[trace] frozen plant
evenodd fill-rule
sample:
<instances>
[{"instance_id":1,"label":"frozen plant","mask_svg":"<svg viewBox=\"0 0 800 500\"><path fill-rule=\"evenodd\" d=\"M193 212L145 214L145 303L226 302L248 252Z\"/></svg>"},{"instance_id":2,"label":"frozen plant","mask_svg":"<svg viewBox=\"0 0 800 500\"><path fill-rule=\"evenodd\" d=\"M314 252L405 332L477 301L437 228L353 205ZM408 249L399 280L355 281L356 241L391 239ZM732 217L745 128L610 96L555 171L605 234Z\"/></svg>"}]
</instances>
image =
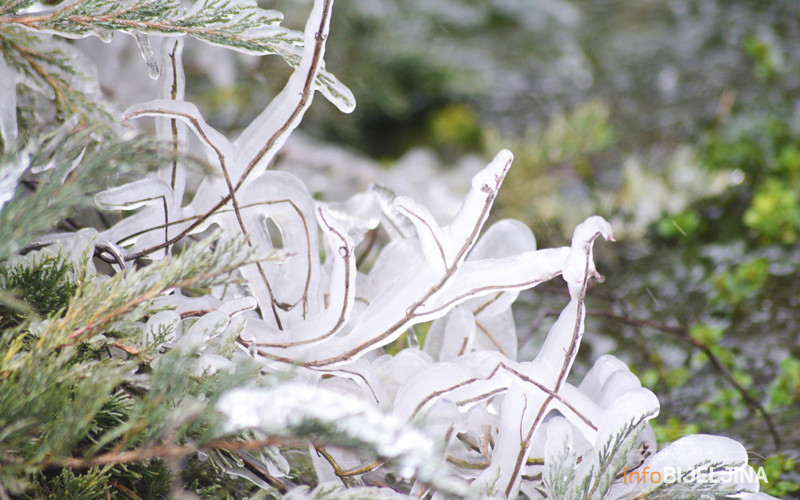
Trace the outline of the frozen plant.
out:
<instances>
[{"instance_id":1,"label":"frozen plant","mask_svg":"<svg viewBox=\"0 0 800 500\"><path fill-rule=\"evenodd\" d=\"M93 197L99 209L127 213L107 229L48 234L20 250L39 252L7 259L5 284L30 278L71 284L67 304L25 316L3 334L0 373L11 381L0 386L0 424L31 433L30 439L14 440L0 432L0 497L28 492L88 491L99 498L134 488L203 489L176 457L188 457L228 475L214 482L219 488L239 477L275 496L294 498L406 497L533 498L628 498L757 494L758 485L742 445L720 436L688 436L659 451L648 422L659 413L658 401L616 357L603 355L577 386L567 381L584 334L585 298L590 281L599 277L592 258L595 239L613 240L611 225L597 215L576 226L570 247L539 249L528 227L508 219L483 228L514 156L504 149L474 177L458 212L443 226L422 204L379 185L335 204L316 201L298 176L269 167L319 91L345 112L354 108L352 93L325 70L324 57L334 0L315 0L302 34L278 26L281 16L246 0L200 1L185 9L179 2L80 0L47 7L28 2L6 2L0 10L4 70L2 91L12 104L0 122L7 158L3 184L3 213L20 213L17 189L25 175L57 174L56 185L69 185L95 153L119 143L113 109L77 69L86 67L72 47L51 36L107 38L117 30L134 36L158 85L157 98L134 105L122 114L125 125L152 116L162 149L143 141L140 147L160 168ZM278 54L295 68L283 90L233 141L207 124L197 106L185 100L182 54L185 36L250 54ZM54 99L56 115L78 115L67 126L90 128L71 148L63 158L56 152L43 160L15 143L20 136L14 101L19 82ZM534 360L518 359L516 330L510 307L519 291L559 277L566 281L570 298ZM49 425L65 415L75 424L58 444L27 423L25 409L50 407ZM194 174L187 164L201 153L208 168L194 190L186 187ZM50 360L59 377L37 378L37 355ZM384 347L405 336L410 347L390 356ZM33 383L43 395L12 404ZM106 262L111 276L97 274L92 255ZM700 479L701 471L734 479L714 482ZM430 322L422 347L415 328ZM60 389L66 379L78 411ZM378 231L386 237L376 250L369 243ZM92 370L106 373L93 392ZM24 444L38 439L47 444L43 451ZM41 472L55 469L61 473L51 481ZM366 266L358 256L376 253ZM54 412L50 401L68 409Z\"/></svg>"}]
</instances>

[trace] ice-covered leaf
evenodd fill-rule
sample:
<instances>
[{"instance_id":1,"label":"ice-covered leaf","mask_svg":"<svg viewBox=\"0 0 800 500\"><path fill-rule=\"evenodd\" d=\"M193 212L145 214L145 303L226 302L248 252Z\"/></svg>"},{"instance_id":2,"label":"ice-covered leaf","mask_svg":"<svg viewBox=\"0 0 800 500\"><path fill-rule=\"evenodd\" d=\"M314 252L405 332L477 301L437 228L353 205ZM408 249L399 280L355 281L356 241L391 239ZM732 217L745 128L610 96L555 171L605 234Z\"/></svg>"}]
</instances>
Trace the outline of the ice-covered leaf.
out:
<instances>
[{"instance_id":1,"label":"ice-covered leaf","mask_svg":"<svg viewBox=\"0 0 800 500\"><path fill-rule=\"evenodd\" d=\"M610 493L617 498L631 495L656 494L675 497L689 495L695 492L706 492L706 494L727 495L737 494L741 496L758 491L759 487L755 471L747 465L748 459L747 452L741 444L727 437L698 434L683 437L670 444L648 459L634 470L625 470L628 480L615 483Z\"/></svg>"},{"instance_id":2,"label":"ice-covered leaf","mask_svg":"<svg viewBox=\"0 0 800 500\"><path fill-rule=\"evenodd\" d=\"M351 361L394 340L413 324L441 317L454 307L470 299L500 292L530 288L559 274L566 263L570 249L536 250L505 257L464 261L475 244L511 160L509 152L501 152L484 170L477 174L462 208L448 226L438 229L431 217L422 211L416 212L415 205L409 201L400 201L410 218L419 215L417 230L428 255L427 260L415 260L416 246L400 242L394 247L394 251L405 248L401 254L405 262L401 263L382 258L376 263L375 272L393 274L395 279L380 278L385 283L391 282L391 288L377 288L361 316L345 334L326 337L313 344L292 346L278 350L266 348L259 351L261 355L276 359L302 361L308 366L324 366Z\"/></svg>"},{"instance_id":3,"label":"ice-covered leaf","mask_svg":"<svg viewBox=\"0 0 800 500\"><path fill-rule=\"evenodd\" d=\"M457 307L447 316L435 321L428 332L428 337L424 350L440 361L447 361L469 352L475 340L476 332L475 319L471 312L461 307Z\"/></svg>"},{"instance_id":4,"label":"ice-covered leaf","mask_svg":"<svg viewBox=\"0 0 800 500\"><path fill-rule=\"evenodd\" d=\"M384 219L383 226L393 240L413 237L414 230L414 226L407 216L401 213L394 201L398 198L397 194L390 189L384 186L375 184L371 186L368 192L375 198L381 209Z\"/></svg>"}]
</instances>

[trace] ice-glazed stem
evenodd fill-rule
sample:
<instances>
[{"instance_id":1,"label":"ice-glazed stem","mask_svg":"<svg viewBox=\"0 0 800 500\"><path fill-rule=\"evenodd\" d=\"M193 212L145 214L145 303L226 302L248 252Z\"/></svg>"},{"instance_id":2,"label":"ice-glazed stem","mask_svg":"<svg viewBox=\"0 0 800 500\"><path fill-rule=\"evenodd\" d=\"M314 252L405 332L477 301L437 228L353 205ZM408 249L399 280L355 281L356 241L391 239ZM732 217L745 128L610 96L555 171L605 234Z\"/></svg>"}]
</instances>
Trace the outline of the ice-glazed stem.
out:
<instances>
[{"instance_id":1,"label":"ice-glazed stem","mask_svg":"<svg viewBox=\"0 0 800 500\"><path fill-rule=\"evenodd\" d=\"M576 355L584 332L585 309L584 300L590 278L598 276L594 265L592 248L594 240L600 235L609 240L614 240L610 224L599 216L592 216L582 223L575 229L570 250L565 263L562 275L568 286L571 300L551 329L535 361L549 367L551 372L558 374L552 389L554 393L558 393L567 378ZM518 490L522 469L535 432L541 424L544 417L547 413L554 398L549 395L541 405L520 446L513 472L506 481L505 496L510 497Z\"/></svg>"},{"instance_id":2,"label":"ice-glazed stem","mask_svg":"<svg viewBox=\"0 0 800 500\"><path fill-rule=\"evenodd\" d=\"M326 41L329 33L329 27L333 0L316 0L306 24L304 34L304 49L302 59L285 86L269 105L245 130L236 142L247 162L241 165L244 170L230 173L238 180L235 186L237 190L254 171L263 171L294 129L298 126L312 101L317 74L324 65L323 59Z\"/></svg>"},{"instance_id":3,"label":"ice-glazed stem","mask_svg":"<svg viewBox=\"0 0 800 500\"><path fill-rule=\"evenodd\" d=\"M201 140L225 161L233 188L224 194L202 185L195 199L204 210L194 221L163 243L126 256L126 260L132 260L169 246L203 225L207 219L231 201L247 179L253 179L263 171L291 133L299 124L306 110L311 104L315 87L315 79L324 65L323 59L325 44L328 34L333 0L315 0L304 34L304 51L300 62L284 88L258 117L247 127L238 140L232 144L219 133L200 126L203 122L199 112L188 113L168 109L170 105L163 101L157 101L159 110L152 110L153 103L133 108L127 112L129 117L160 112L165 116L189 120ZM213 192L205 192L204 187Z\"/></svg>"}]
</instances>

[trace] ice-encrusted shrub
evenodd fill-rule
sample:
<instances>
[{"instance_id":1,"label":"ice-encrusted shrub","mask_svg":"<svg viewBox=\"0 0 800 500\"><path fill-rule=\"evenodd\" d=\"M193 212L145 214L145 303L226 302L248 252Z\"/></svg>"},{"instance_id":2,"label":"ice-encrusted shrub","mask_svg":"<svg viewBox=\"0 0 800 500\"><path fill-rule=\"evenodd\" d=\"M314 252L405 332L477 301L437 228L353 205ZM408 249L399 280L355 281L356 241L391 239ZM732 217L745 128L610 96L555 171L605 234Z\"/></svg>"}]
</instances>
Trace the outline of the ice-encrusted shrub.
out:
<instances>
[{"instance_id":1,"label":"ice-encrusted shrub","mask_svg":"<svg viewBox=\"0 0 800 500\"><path fill-rule=\"evenodd\" d=\"M98 99L90 80L76 86L76 66L87 67L74 48L51 36L107 38L114 30L133 34L142 49L151 76L158 79L158 96L130 107L123 115L126 124L154 116L156 135L176 152L156 172L95 195L97 207L127 214L107 229L50 235L33 246L55 243L82 269L90 268L87 250L110 263L116 276L104 279L88 271L69 306L28 329L55 353L122 328L146 350L146 370L103 381L104 392L138 379L137 391L158 395L162 384L171 386L167 431L128 442L123 432L99 439L80 457L49 456L30 461L29 470L79 467L196 453L228 472L289 498L474 497L627 498L755 494L759 487L741 444L718 436L687 436L659 451L648 422L659 413L658 401L616 357L602 355L577 386L567 380L584 334L585 298L589 282L597 277L592 250L597 237L612 241L612 227L600 217L591 217L576 227L570 247L538 249L531 231L518 221L504 220L483 228L513 157L503 150L475 176L457 214L442 226L423 205L379 185L339 203L317 202L295 174L268 168L319 91L345 113L355 106L352 94L325 70L324 55L334 0L315 0L303 34L279 27L281 16L246 0L200 0L187 8L167 0L80 0L46 8L30 2L6 2L0 7L1 93L6 99L0 127L6 151L17 150L16 94L19 82L55 100L56 116L79 113L75 123L107 123L95 139L101 145L119 132L112 107ZM252 54L278 54L295 68L284 88L234 141L208 125L197 107L185 100L182 54L186 36ZM518 292L555 278L566 280L570 297L534 360L518 359L516 330L510 308ZM187 385L184 400L166 377L147 379L148 372L183 374L200 381L236 372L243 366L258 368L248 379L216 392ZM11 200L32 156L19 153L3 172L2 199ZM177 431L197 417L209 399L221 420L215 433ZM312 491L302 475L297 446L305 447L316 475ZM109 360L143 352L129 345L108 340ZM202 175L186 167L189 157L203 155L210 171ZM405 334L411 347L389 356L383 348ZM129 427L147 416L128 409L117 417ZM62 176L67 181L84 158L78 153ZM414 326L431 323L421 349ZM386 238L375 250L369 241L378 231ZM702 473L733 478L716 482L702 479ZM201 176L196 189L186 189L193 176ZM360 266L359 254L378 255ZM212 278L235 269L233 278ZM173 257L180 246L188 246L182 257ZM99 455L112 442L116 450Z\"/></svg>"}]
</instances>

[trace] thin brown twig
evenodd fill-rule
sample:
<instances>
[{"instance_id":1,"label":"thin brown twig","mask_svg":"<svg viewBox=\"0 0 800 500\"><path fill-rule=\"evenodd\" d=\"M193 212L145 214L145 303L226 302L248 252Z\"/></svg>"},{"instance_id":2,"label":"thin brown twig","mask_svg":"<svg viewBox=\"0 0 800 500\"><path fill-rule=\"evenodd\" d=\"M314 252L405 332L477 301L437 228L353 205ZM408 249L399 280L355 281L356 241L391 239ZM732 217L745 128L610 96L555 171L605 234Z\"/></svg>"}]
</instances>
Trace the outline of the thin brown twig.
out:
<instances>
[{"instance_id":1,"label":"thin brown twig","mask_svg":"<svg viewBox=\"0 0 800 500\"><path fill-rule=\"evenodd\" d=\"M245 441L213 440L200 445L187 445L169 444L155 445L132 450L120 451L114 451L86 458L80 458L76 457L51 459L45 466L79 469L86 469L98 466L129 463L157 458L165 458L187 456L202 451L209 451L213 450L226 451L255 450L270 446L301 446L306 441L281 437L271 436L264 439Z\"/></svg>"},{"instance_id":2,"label":"thin brown twig","mask_svg":"<svg viewBox=\"0 0 800 500\"><path fill-rule=\"evenodd\" d=\"M289 488L283 481L273 476L256 460L252 459L249 453L246 453L243 449L236 452L237 457L244 463L245 468L268 483L273 487L277 489L282 493L288 492Z\"/></svg>"},{"instance_id":3,"label":"thin brown twig","mask_svg":"<svg viewBox=\"0 0 800 500\"><path fill-rule=\"evenodd\" d=\"M678 338L703 352L728 383L733 386L736 391L740 393L746 404L759 413L764 419L773 440L776 449L780 449L781 439L771 417L761 403L748 392L736 379L730 371L713 351L709 345L691 336L685 327L673 326L650 320L618 315L608 311L600 310L588 310L587 314L612 320L634 326L645 326L671 335Z\"/></svg>"},{"instance_id":4,"label":"thin brown twig","mask_svg":"<svg viewBox=\"0 0 800 500\"><path fill-rule=\"evenodd\" d=\"M333 469L337 477L339 477L345 487L349 488L354 485L351 484L352 477L348 475L346 470L342 469L336 460L326 449L323 445L313 444L314 448L320 456L326 459Z\"/></svg>"},{"instance_id":5,"label":"thin brown twig","mask_svg":"<svg viewBox=\"0 0 800 500\"><path fill-rule=\"evenodd\" d=\"M386 463L384 460L375 460L375 461L341 472L345 475L350 476L360 475L372 471L380 467Z\"/></svg>"},{"instance_id":6,"label":"thin brown twig","mask_svg":"<svg viewBox=\"0 0 800 500\"><path fill-rule=\"evenodd\" d=\"M30 48L13 43L9 41L9 46L19 53L20 55L31 67L37 73L44 79L54 92L56 101L62 104L74 113L79 113L80 111L66 96L63 85L49 72L40 64L34 60L33 56L38 56L39 53ZM86 122L81 118L81 124Z\"/></svg>"}]
</instances>

